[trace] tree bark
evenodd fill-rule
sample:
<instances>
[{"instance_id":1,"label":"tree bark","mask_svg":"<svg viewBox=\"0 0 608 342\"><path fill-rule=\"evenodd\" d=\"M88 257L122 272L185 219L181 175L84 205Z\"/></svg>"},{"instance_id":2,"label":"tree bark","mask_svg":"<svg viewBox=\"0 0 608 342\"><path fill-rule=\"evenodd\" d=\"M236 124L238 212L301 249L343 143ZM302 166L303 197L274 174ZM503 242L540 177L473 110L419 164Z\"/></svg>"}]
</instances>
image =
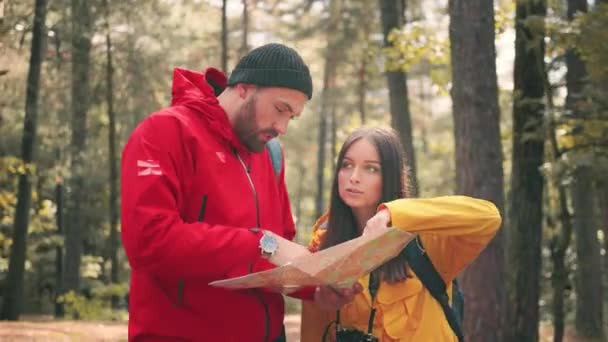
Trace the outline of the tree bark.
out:
<instances>
[{"instance_id":1,"label":"tree bark","mask_svg":"<svg viewBox=\"0 0 608 342\"><path fill-rule=\"evenodd\" d=\"M575 325L578 336L599 341L603 338L602 323L602 280L599 244L594 217L594 213L592 177L592 168L587 165L580 165L575 170L572 190L573 218L573 228L576 233L575 241L576 245L577 266L575 277L576 306L575 315Z\"/></svg>"},{"instance_id":2,"label":"tree bark","mask_svg":"<svg viewBox=\"0 0 608 342\"><path fill-rule=\"evenodd\" d=\"M330 102L332 97L331 92L334 87L334 82L338 61L338 51L335 36L338 22L340 18L340 11L342 7L342 0L331 0L330 7L330 17L327 32L327 43L325 51L325 61L323 85L321 96L321 107L319 112L320 120L318 136L317 171L316 177L317 181L317 189L315 203L315 217L320 217L326 209L324 202L325 174L327 130L327 121L332 105Z\"/></svg>"},{"instance_id":3,"label":"tree bark","mask_svg":"<svg viewBox=\"0 0 608 342\"><path fill-rule=\"evenodd\" d=\"M565 261L566 253L570 245L572 236L572 218L568 204L568 192L565 185L562 181L562 174L556 174L552 180L553 186L558 190L558 222L548 225L560 227L554 229L553 235L549 243L553 268L551 276L551 281L553 289L552 296L553 338L553 342L562 342L565 330L565 292L568 286L569 281L568 276L570 271L567 266ZM544 77L547 102L547 109L548 121L547 119L549 145L551 148L552 163L556 163L560 161L563 153L558 146L554 103L553 102L553 89L548 77L547 69L545 69Z\"/></svg>"},{"instance_id":4,"label":"tree bark","mask_svg":"<svg viewBox=\"0 0 608 342\"><path fill-rule=\"evenodd\" d=\"M227 68L228 60L228 44L227 40L228 36L227 19L227 0L222 0L222 9L221 32L221 63L222 71L228 72Z\"/></svg>"},{"instance_id":5,"label":"tree bark","mask_svg":"<svg viewBox=\"0 0 608 342\"><path fill-rule=\"evenodd\" d=\"M387 69L386 74L389 91L390 108L392 121L392 125L398 132L404 148L406 161L410 169L410 176L412 195L418 194L418 185L416 173L416 161L413 140L411 118L409 106L407 83L407 76L405 72L401 71L388 71ZM406 4L406 0L379 0L379 4L384 38L384 47L392 46L388 39L389 34L395 29L401 28L404 23L404 15Z\"/></svg>"},{"instance_id":6,"label":"tree bark","mask_svg":"<svg viewBox=\"0 0 608 342\"><path fill-rule=\"evenodd\" d=\"M603 272L604 276L608 277L608 182L605 180L600 180L597 187L599 194L599 204L600 216L601 228L603 232L604 240L604 245L603 247L605 251L604 257ZM608 278L606 278L604 284L608 283Z\"/></svg>"},{"instance_id":7,"label":"tree bark","mask_svg":"<svg viewBox=\"0 0 608 342\"><path fill-rule=\"evenodd\" d=\"M367 57L367 53L365 50L361 59L359 68L358 73L359 80L358 89L358 106L360 115L361 125L365 125L366 119L366 106L367 80L367 63L368 65Z\"/></svg>"},{"instance_id":8,"label":"tree bark","mask_svg":"<svg viewBox=\"0 0 608 342\"><path fill-rule=\"evenodd\" d=\"M295 198L295 202L291 202L295 204L295 211L294 209L296 220L297 226L302 226L302 205L304 190L304 186L305 182L303 181L306 176L306 166L302 160L298 159L296 164L297 170L298 179L300 180L297 184L297 188Z\"/></svg>"},{"instance_id":9,"label":"tree bark","mask_svg":"<svg viewBox=\"0 0 608 342\"><path fill-rule=\"evenodd\" d=\"M84 0L72 0L72 119L72 134L70 146L71 164L71 176L69 182L68 205L65 235L65 258L63 288L62 294L71 291L78 292L80 287L80 265L86 228L82 207L86 196L85 181L85 160L84 156L86 149L86 122L89 103L89 79L91 36L91 24L90 5Z\"/></svg>"},{"instance_id":10,"label":"tree bark","mask_svg":"<svg viewBox=\"0 0 608 342\"><path fill-rule=\"evenodd\" d=\"M561 226L561 233L556 235L551 242L551 251L553 266L552 278L553 294L553 303L552 308L554 333L553 342L562 342L564 336L565 326L565 304L564 297L568 282L568 270L565 263L565 258L566 252L570 244L572 232L571 216L568 208L566 191L563 185L559 184L559 180L557 180L555 186L557 186L559 195L559 214Z\"/></svg>"},{"instance_id":11,"label":"tree bark","mask_svg":"<svg viewBox=\"0 0 608 342\"><path fill-rule=\"evenodd\" d=\"M317 189L315 203L315 217L320 217L325 210L324 197L324 173L326 157L326 144L327 124L327 120L326 115L324 115L325 110L322 105L320 113L320 121L318 133L318 142L317 165L317 171L316 175L317 185Z\"/></svg>"},{"instance_id":12,"label":"tree bark","mask_svg":"<svg viewBox=\"0 0 608 342\"><path fill-rule=\"evenodd\" d=\"M242 38L241 45L239 53L239 58L243 57L249 50L248 42L249 24L249 0L242 0L243 9L242 20Z\"/></svg>"},{"instance_id":13,"label":"tree bark","mask_svg":"<svg viewBox=\"0 0 608 342\"><path fill-rule=\"evenodd\" d=\"M336 162L337 156L337 135L338 125L336 111L336 106L332 104L331 113L331 142L330 146L331 158L330 166L334 164Z\"/></svg>"},{"instance_id":14,"label":"tree bark","mask_svg":"<svg viewBox=\"0 0 608 342\"><path fill-rule=\"evenodd\" d=\"M368 74L367 70L370 62L369 50L370 40L370 28L372 17L368 15L364 15L361 19L362 31L364 45L361 52L360 64L358 70L358 107L360 115L361 125L365 125L367 113L366 108L366 99L368 84ZM372 10L370 1L363 6L363 10Z\"/></svg>"},{"instance_id":15,"label":"tree bark","mask_svg":"<svg viewBox=\"0 0 608 342\"><path fill-rule=\"evenodd\" d=\"M63 269L63 246L56 246L55 275L56 282L55 287L55 309L54 313L56 318L60 318L64 316L64 305L58 301L59 292L63 289L63 278L64 274ZM57 179L55 189L55 202L57 207L55 216L57 229L57 237L63 237L64 215L63 217L64 199L64 194L63 179Z\"/></svg>"},{"instance_id":16,"label":"tree bark","mask_svg":"<svg viewBox=\"0 0 608 342\"><path fill-rule=\"evenodd\" d=\"M608 182L602 180L600 190L601 194L600 207L601 213L602 227L604 234L604 248L605 252L604 257L604 274L608 276ZM605 90L602 94L606 94L608 91L608 80L604 80L599 86L600 89ZM608 4L608 0L596 0L596 6L602 4Z\"/></svg>"},{"instance_id":17,"label":"tree bark","mask_svg":"<svg viewBox=\"0 0 608 342\"><path fill-rule=\"evenodd\" d=\"M544 160L544 120L545 108L543 103L545 94L544 41L545 34L544 23L539 27L530 28L525 25L532 16L544 21L546 14L546 4L544 0L536 1L518 0L516 6L515 26L516 30L515 47L513 120L513 134L511 180L511 195L509 215L510 226L508 255L510 276L508 286L507 317L504 341L538 341L541 258L543 187L543 177L540 170Z\"/></svg>"},{"instance_id":18,"label":"tree bark","mask_svg":"<svg viewBox=\"0 0 608 342\"><path fill-rule=\"evenodd\" d=\"M603 336L602 325L602 286L600 246L597 236L597 227L594 217L594 203L593 174L591 165L581 164L575 166L572 185L573 229L575 233L577 264L575 275L576 308L575 313L575 324L577 335L587 338L600 340ZM566 82L567 88L566 109L582 120L590 113L585 112L586 92L585 87L588 75L585 65L576 51L572 49L566 52L566 63L567 67ZM587 0L568 0L568 20L573 20L577 12L587 13Z\"/></svg>"},{"instance_id":19,"label":"tree bark","mask_svg":"<svg viewBox=\"0 0 608 342\"><path fill-rule=\"evenodd\" d=\"M452 88L451 93L453 105L456 164L457 193L492 201L503 213L504 199L501 140L500 136L498 96L495 57L495 41L493 2L481 0L451 0L449 4L450 22L449 28L451 47L452 69ZM463 274L461 279L466 299L464 319L464 333L467 341L501 341L505 311L504 279L503 234L501 230L488 246Z\"/></svg>"},{"instance_id":20,"label":"tree bark","mask_svg":"<svg viewBox=\"0 0 608 342\"><path fill-rule=\"evenodd\" d=\"M30 207L32 198L32 189L31 170L27 170L19 176L18 189L18 196L13 225L12 243L10 252L8 273L6 280L6 289L3 295L4 300L0 319L7 320L18 320L23 308L23 293ZM35 152L37 129L38 103L40 84L40 78L45 37L46 7L46 0L36 0L29 67L28 72L26 90L25 115L21 148L21 156L24 166L35 162Z\"/></svg>"},{"instance_id":21,"label":"tree bark","mask_svg":"<svg viewBox=\"0 0 608 342\"><path fill-rule=\"evenodd\" d=\"M572 224L570 211L568 205L567 190L561 179L561 175L556 175L552 180L553 186L558 190L558 222L553 223L561 228L554 228L553 236L549 242L553 267L553 271L551 275L551 280L553 289L552 300L553 330L553 342L562 342L564 336L565 326L565 293L568 283L568 275L569 271L566 265L565 260L566 252L570 245L572 233ZM557 141L552 88L547 75L547 71L545 68L545 89L547 93L548 135L551 151L552 162L555 163L560 161L562 154L559 148Z\"/></svg>"},{"instance_id":22,"label":"tree bark","mask_svg":"<svg viewBox=\"0 0 608 342\"><path fill-rule=\"evenodd\" d=\"M109 205L110 237L109 235L108 250L109 256L111 263L111 268L109 280L110 284L117 284L119 281L118 244L119 246L118 235L118 184L117 163L116 140L116 123L114 110L113 83L113 77L114 71L112 49L111 32L109 20L110 16L110 9L108 4L108 0L104 0L105 13L106 35L106 92L107 112L109 124L108 128L109 152L109 180L110 184ZM118 297L114 296L112 299L112 305L115 309L118 305Z\"/></svg>"}]
</instances>

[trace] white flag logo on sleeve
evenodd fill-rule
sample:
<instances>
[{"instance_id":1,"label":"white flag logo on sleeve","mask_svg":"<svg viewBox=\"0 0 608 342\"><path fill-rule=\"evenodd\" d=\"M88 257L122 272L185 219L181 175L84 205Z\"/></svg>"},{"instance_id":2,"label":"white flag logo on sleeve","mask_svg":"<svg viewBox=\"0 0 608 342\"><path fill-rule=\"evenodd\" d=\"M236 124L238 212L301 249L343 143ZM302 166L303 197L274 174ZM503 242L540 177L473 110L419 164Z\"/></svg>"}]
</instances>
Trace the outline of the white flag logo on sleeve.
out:
<instances>
[{"instance_id":1,"label":"white flag logo on sleeve","mask_svg":"<svg viewBox=\"0 0 608 342\"><path fill-rule=\"evenodd\" d=\"M152 160L137 160L138 174L138 176L158 175L162 175L162 172L158 161Z\"/></svg>"}]
</instances>

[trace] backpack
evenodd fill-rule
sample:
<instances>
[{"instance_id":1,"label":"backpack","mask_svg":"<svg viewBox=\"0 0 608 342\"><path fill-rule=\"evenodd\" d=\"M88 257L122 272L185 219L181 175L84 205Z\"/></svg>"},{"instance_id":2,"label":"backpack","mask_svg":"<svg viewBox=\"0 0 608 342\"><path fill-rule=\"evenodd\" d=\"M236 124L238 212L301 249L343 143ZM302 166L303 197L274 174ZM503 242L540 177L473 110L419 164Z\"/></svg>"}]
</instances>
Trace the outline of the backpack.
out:
<instances>
[{"instance_id":1,"label":"backpack","mask_svg":"<svg viewBox=\"0 0 608 342\"><path fill-rule=\"evenodd\" d=\"M438 302L442 308L448 323L460 342L464 341L462 329L462 322L464 314L464 296L455 278L452 283L452 304L450 307L446 286L443 280L433 265L424 248L419 236L418 236L405 247L406 260L408 264L431 294Z\"/></svg>"},{"instance_id":2,"label":"backpack","mask_svg":"<svg viewBox=\"0 0 608 342\"><path fill-rule=\"evenodd\" d=\"M278 181L282 167L282 149L280 143L276 137L267 142L266 147L268 149L270 156L273 168Z\"/></svg>"}]
</instances>

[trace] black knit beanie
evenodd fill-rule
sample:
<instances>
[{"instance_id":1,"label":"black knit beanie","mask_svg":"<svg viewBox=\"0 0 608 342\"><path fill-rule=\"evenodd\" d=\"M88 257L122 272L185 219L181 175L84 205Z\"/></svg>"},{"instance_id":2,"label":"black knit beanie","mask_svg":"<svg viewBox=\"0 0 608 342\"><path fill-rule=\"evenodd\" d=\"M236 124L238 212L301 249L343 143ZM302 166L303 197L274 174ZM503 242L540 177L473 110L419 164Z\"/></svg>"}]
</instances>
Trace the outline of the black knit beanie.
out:
<instances>
[{"instance_id":1,"label":"black knit beanie","mask_svg":"<svg viewBox=\"0 0 608 342\"><path fill-rule=\"evenodd\" d=\"M271 43L254 49L242 58L238 63L228 79L227 85L232 86L238 83L245 83L263 86L272 86L289 88L303 92L307 95L309 99L312 97L313 89L312 81L309 70L300 55L293 49L281 44Z\"/></svg>"}]
</instances>

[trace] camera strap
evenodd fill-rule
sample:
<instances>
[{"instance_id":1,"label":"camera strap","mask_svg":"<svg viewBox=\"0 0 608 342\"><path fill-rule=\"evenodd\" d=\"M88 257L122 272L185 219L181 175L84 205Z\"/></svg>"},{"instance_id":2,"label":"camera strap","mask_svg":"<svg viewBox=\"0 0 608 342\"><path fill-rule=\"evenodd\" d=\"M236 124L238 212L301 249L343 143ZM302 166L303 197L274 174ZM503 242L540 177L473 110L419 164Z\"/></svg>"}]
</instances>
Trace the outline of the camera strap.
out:
<instances>
[{"instance_id":1,"label":"camera strap","mask_svg":"<svg viewBox=\"0 0 608 342\"><path fill-rule=\"evenodd\" d=\"M373 324L375 316L376 310L374 303L380 284L379 274L375 271L369 274L368 290L370 294L371 300L371 308L370 315L368 321L368 329L367 333L371 336L373 329ZM335 324L336 335L341 328L340 321L340 310L336 310L336 320L330 323L326 328L321 341L325 341L329 332L329 329L334 322Z\"/></svg>"},{"instance_id":2,"label":"camera strap","mask_svg":"<svg viewBox=\"0 0 608 342\"><path fill-rule=\"evenodd\" d=\"M373 326L376 310L374 303L380 284L379 275L375 272L370 273L368 286L370 294L371 300L371 308L370 315L368 321L368 329L367 333L371 335L372 334Z\"/></svg>"}]
</instances>

